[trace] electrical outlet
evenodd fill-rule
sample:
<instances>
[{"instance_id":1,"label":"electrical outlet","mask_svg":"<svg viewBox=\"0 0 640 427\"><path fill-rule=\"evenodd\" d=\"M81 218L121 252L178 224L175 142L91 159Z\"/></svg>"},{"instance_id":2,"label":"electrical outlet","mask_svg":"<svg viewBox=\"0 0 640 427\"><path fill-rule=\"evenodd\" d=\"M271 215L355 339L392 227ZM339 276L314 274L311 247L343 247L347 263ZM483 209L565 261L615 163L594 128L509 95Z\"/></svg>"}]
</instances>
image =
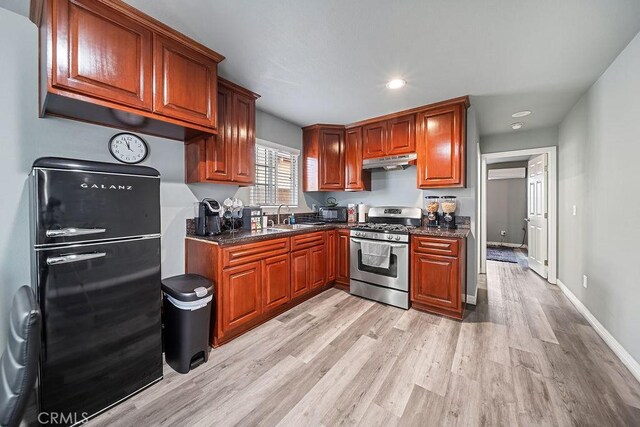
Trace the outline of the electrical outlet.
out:
<instances>
[{"instance_id":1,"label":"electrical outlet","mask_svg":"<svg viewBox=\"0 0 640 427\"><path fill-rule=\"evenodd\" d=\"M584 288L588 288L588 277L585 275L583 275L583 286Z\"/></svg>"},{"instance_id":2,"label":"electrical outlet","mask_svg":"<svg viewBox=\"0 0 640 427\"><path fill-rule=\"evenodd\" d=\"M506 236L506 232L505 230L501 230L500 235L502 236Z\"/></svg>"},{"instance_id":3,"label":"electrical outlet","mask_svg":"<svg viewBox=\"0 0 640 427\"><path fill-rule=\"evenodd\" d=\"M573 216L576 216L577 214L577 207L578 206L574 205L573 204L572 211Z\"/></svg>"}]
</instances>

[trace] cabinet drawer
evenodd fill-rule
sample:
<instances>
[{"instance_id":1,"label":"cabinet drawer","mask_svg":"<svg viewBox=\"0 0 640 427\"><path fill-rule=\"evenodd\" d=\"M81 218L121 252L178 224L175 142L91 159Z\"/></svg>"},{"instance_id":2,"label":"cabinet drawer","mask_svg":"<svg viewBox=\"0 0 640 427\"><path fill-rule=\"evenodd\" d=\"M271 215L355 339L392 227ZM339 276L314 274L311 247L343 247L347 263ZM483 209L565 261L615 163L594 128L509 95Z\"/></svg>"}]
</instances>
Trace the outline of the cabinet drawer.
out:
<instances>
[{"instance_id":1,"label":"cabinet drawer","mask_svg":"<svg viewBox=\"0 0 640 427\"><path fill-rule=\"evenodd\" d=\"M429 237L420 237L414 236L412 242L413 250L417 252L428 253L439 255L444 255L457 256L459 252L459 239Z\"/></svg>"},{"instance_id":2,"label":"cabinet drawer","mask_svg":"<svg viewBox=\"0 0 640 427\"><path fill-rule=\"evenodd\" d=\"M298 235L292 237L291 249L295 250L307 248L318 245L324 245L325 241L325 234L324 230L319 232L315 232Z\"/></svg>"},{"instance_id":3,"label":"cabinet drawer","mask_svg":"<svg viewBox=\"0 0 640 427\"><path fill-rule=\"evenodd\" d=\"M223 267L234 266L262 259L270 256L277 255L288 252L290 246L288 237L287 238L273 239L224 248L222 252L222 257Z\"/></svg>"}]
</instances>

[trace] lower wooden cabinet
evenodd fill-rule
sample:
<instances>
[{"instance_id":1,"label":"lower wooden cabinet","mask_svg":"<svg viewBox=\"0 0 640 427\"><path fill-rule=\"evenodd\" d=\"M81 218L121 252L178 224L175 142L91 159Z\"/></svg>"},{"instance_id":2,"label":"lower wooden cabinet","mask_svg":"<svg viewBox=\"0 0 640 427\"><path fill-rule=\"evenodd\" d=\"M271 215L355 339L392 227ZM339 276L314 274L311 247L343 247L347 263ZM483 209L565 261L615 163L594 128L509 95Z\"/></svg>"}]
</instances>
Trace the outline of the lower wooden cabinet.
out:
<instances>
[{"instance_id":1,"label":"lower wooden cabinet","mask_svg":"<svg viewBox=\"0 0 640 427\"><path fill-rule=\"evenodd\" d=\"M237 327L253 319L262 313L261 285L261 265L259 261L225 269L222 275L222 326L222 330L229 330Z\"/></svg>"},{"instance_id":2,"label":"lower wooden cabinet","mask_svg":"<svg viewBox=\"0 0 640 427\"><path fill-rule=\"evenodd\" d=\"M413 236L411 244L411 284L410 295L412 307L461 319L464 311L463 296L466 292L465 259L466 247L464 239L449 239ZM451 252L447 255L443 255L444 248L456 248L457 252Z\"/></svg>"},{"instance_id":3,"label":"lower wooden cabinet","mask_svg":"<svg viewBox=\"0 0 640 427\"><path fill-rule=\"evenodd\" d=\"M326 232L326 252L327 256L326 263L326 282L334 282L336 278L336 270L337 266L336 257L336 247L337 233L334 229Z\"/></svg>"},{"instance_id":4,"label":"lower wooden cabinet","mask_svg":"<svg viewBox=\"0 0 640 427\"><path fill-rule=\"evenodd\" d=\"M310 287L313 289L320 287L326 284L326 256L325 252L326 248L323 244L322 246L316 246L310 249L309 248L310 270Z\"/></svg>"},{"instance_id":5,"label":"lower wooden cabinet","mask_svg":"<svg viewBox=\"0 0 640 427\"><path fill-rule=\"evenodd\" d=\"M310 255L308 249L296 251L291 253L291 296L294 298L303 295L309 291L310 287Z\"/></svg>"},{"instance_id":6,"label":"lower wooden cabinet","mask_svg":"<svg viewBox=\"0 0 640 427\"><path fill-rule=\"evenodd\" d=\"M291 277L290 273L291 269L290 259L288 254L285 254L268 258L262 261L262 307L263 311L267 311L277 307L286 303L291 300Z\"/></svg>"},{"instance_id":7,"label":"lower wooden cabinet","mask_svg":"<svg viewBox=\"0 0 640 427\"><path fill-rule=\"evenodd\" d=\"M350 231L347 229L337 229L336 254L335 260L336 268L336 275L335 279L336 283L348 287L350 283L350 262L349 258L350 242Z\"/></svg>"}]
</instances>

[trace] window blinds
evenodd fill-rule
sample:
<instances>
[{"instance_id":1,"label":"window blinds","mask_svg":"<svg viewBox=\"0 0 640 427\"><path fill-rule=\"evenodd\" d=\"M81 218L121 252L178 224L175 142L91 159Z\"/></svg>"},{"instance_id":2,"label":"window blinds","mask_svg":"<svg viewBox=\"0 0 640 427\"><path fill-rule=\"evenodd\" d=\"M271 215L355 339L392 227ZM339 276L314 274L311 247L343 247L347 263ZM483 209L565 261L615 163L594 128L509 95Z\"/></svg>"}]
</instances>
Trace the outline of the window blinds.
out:
<instances>
[{"instance_id":1,"label":"window blinds","mask_svg":"<svg viewBox=\"0 0 640 427\"><path fill-rule=\"evenodd\" d=\"M256 145L255 174L255 184L251 189L250 199L252 205L267 206L276 206L281 204L285 204L289 206L298 206L298 155L286 151L282 151L269 147L258 144Z\"/></svg>"}]
</instances>

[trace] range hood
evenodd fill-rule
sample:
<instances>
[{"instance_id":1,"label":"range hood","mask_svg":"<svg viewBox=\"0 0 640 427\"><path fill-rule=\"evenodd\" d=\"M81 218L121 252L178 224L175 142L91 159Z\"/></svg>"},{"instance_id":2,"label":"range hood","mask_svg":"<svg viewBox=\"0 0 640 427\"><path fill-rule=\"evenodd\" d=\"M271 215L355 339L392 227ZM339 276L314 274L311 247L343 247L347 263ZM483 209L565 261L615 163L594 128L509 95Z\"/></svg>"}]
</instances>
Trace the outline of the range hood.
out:
<instances>
[{"instance_id":1,"label":"range hood","mask_svg":"<svg viewBox=\"0 0 640 427\"><path fill-rule=\"evenodd\" d=\"M372 159L365 159L363 162L363 169L368 170L380 169L385 170L392 170L405 169L410 166L410 162L416 160L417 156L414 152L410 154L384 157Z\"/></svg>"}]
</instances>

